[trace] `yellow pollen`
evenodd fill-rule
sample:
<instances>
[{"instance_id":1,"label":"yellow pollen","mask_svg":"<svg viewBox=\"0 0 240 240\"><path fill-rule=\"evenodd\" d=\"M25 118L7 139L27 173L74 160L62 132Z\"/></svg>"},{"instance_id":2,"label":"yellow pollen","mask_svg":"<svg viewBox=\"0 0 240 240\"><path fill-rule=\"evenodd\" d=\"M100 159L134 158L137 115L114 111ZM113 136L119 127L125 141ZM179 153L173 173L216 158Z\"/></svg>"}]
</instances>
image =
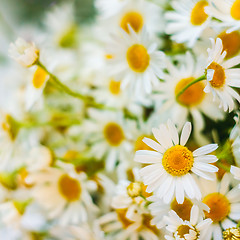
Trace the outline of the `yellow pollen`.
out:
<instances>
[{"instance_id":1,"label":"yellow pollen","mask_svg":"<svg viewBox=\"0 0 240 240\"><path fill-rule=\"evenodd\" d=\"M207 69L213 69L214 71L213 79L210 82L211 86L215 88L220 88L224 86L226 77L225 76L225 72L222 66L215 62L212 62L208 67Z\"/></svg>"},{"instance_id":2,"label":"yellow pollen","mask_svg":"<svg viewBox=\"0 0 240 240\"><path fill-rule=\"evenodd\" d=\"M178 204L175 198L174 200L173 200L171 204L171 209L175 211L180 218L184 220L190 221L190 215L191 209L193 205L193 204L189 199L185 198L183 203L182 204Z\"/></svg>"},{"instance_id":3,"label":"yellow pollen","mask_svg":"<svg viewBox=\"0 0 240 240\"><path fill-rule=\"evenodd\" d=\"M224 231L223 232L223 239L226 240L240 240L240 229L236 227L231 227L233 228L229 228Z\"/></svg>"},{"instance_id":4,"label":"yellow pollen","mask_svg":"<svg viewBox=\"0 0 240 240\"><path fill-rule=\"evenodd\" d=\"M143 18L141 14L137 12L129 12L125 14L121 20L120 27L128 33L129 33L128 24L132 27L135 32L139 32L142 28L144 23Z\"/></svg>"},{"instance_id":5,"label":"yellow pollen","mask_svg":"<svg viewBox=\"0 0 240 240\"><path fill-rule=\"evenodd\" d=\"M232 18L236 20L240 20L240 0L236 0L233 4L231 8L230 15L231 13Z\"/></svg>"},{"instance_id":6,"label":"yellow pollen","mask_svg":"<svg viewBox=\"0 0 240 240\"><path fill-rule=\"evenodd\" d=\"M192 106L201 103L204 98L205 94L203 90L204 90L204 85L202 82L198 82L189 87L178 97L177 101L181 104L185 106ZM177 96L178 93L191 82L196 78L190 77L189 78L185 78L180 80L177 84L175 88L175 95Z\"/></svg>"},{"instance_id":7,"label":"yellow pollen","mask_svg":"<svg viewBox=\"0 0 240 240\"><path fill-rule=\"evenodd\" d=\"M191 13L191 17L190 22L191 20L192 25L197 25L195 26L201 25L207 20L208 16L205 12L204 8L207 6L208 6L208 2L204 0L202 0L198 2L197 3L193 8Z\"/></svg>"},{"instance_id":8,"label":"yellow pollen","mask_svg":"<svg viewBox=\"0 0 240 240\"><path fill-rule=\"evenodd\" d=\"M132 221L127 218L126 219L126 215L127 209L117 209L114 211L116 211L118 219L122 224L122 227L125 229L134 222Z\"/></svg>"},{"instance_id":9,"label":"yellow pollen","mask_svg":"<svg viewBox=\"0 0 240 240\"><path fill-rule=\"evenodd\" d=\"M141 135L143 136L138 137L135 143L134 150L134 151L143 150L152 150L152 148L151 148L146 144L142 141L145 137L153 139L153 137L151 136L145 135Z\"/></svg>"},{"instance_id":10,"label":"yellow pollen","mask_svg":"<svg viewBox=\"0 0 240 240\"><path fill-rule=\"evenodd\" d=\"M119 81L111 80L109 84L109 88L110 92L114 95L118 95L121 91L120 86L121 86L121 82Z\"/></svg>"},{"instance_id":11,"label":"yellow pollen","mask_svg":"<svg viewBox=\"0 0 240 240\"><path fill-rule=\"evenodd\" d=\"M162 161L163 166L166 171L170 174L174 176L181 176L187 174L191 169L193 165L194 160L192 152L186 147L179 145L177 145L170 148L164 153Z\"/></svg>"},{"instance_id":12,"label":"yellow pollen","mask_svg":"<svg viewBox=\"0 0 240 240\"><path fill-rule=\"evenodd\" d=\"M70 202L74 201L79 200L80 195L82 190L80 184L77 180L72 178L66 174L65 174L61 176L58 182L58 184L59 190L62 195L66 200Z\"/></svg>"},{"instance_id":13,"label":"yellow pollen","mask_svg":"<svg viewBox=\"0 0 240 240\"><path fill-rule=\"evenodd\" d=\"M45 82L48 75L46 71L43 68L39 67L38 67L34 74L32 82L34 87L38 89L42 87Z\"/></svg>"},{"instance_id":14,"label":"yellow pollen","mask_svg":"<svg viewBox=\"0 0 240 240\"><path fill-rule=\"evenodd\" d=\"M185 239L184 235L187 234L189 234L189 230L192 229L187 225L182 225L178 227L177 232L178 236L179 236L183 239Z\"/></svg>"},{"instance_id":15,"label":"yellow pollen","mask_svg":"<svg viewBox=\"0 0 240 240\"><path fill-rule=\"evenodd\" d=\"M106 139L109 144L113 146L119 146L124 139L125 138L124 133L121 127L117 124L113 122L109 122L104 128L103 132Z\"/></svg>"},{"instance_id":16,"label":"yellow pollen","mask_svg":"<svg viewBox=\"0 0 240 240\"><path fill-rule=\"evenodd\" d=\"M226 57L229 58L230 58L236 55L240 50L240 33L238 31L234 31L230 33L226 33L226 31L225 31L221 33L217 36L222 40L223 47L223 51L226 51L227 53Z\"/></svg>"},{"instance_id":17,"label":"yellow pollen","mask_svg":"<svg viewBox=\"0 0 240 240\"><path fill-rule=\"evenodd\" d=\"M134 71L137 72L141 73L145 71L149 65L150 58L146 48L142 45L138 44L133 44L127 51L126 57L130 68Z\"/></svg>"},{"instance_id":18,"label":"yellow pollen","mask_svg":"<svg viewBox=\"0 0 240 240\"><path fill-rule=\"evenodd\" d=\"M219 222L225 219L228 215L230 211L230 204L227 198L223 195L219 193L212 193L210 194L209 194L203 198L203 203L205 203L210 209L209 213L207 212L205 212L205 217L207 218L211 218L214 223Z\"/></svg>"},{"instance_id":19,"label":"yellow pollen","mask_svg":"<svg viewBox=\"0 0 240 240\"><path fill-rule=\"evenodd\" d=\"M151 193L147 193L146 190L147 186L145 185L141 182L133 182L129 184L127 188L127 192L130 197L133 198L140 196L142 196L146 198L151 196L153 194Z\"/></svg>"}]
</instances>

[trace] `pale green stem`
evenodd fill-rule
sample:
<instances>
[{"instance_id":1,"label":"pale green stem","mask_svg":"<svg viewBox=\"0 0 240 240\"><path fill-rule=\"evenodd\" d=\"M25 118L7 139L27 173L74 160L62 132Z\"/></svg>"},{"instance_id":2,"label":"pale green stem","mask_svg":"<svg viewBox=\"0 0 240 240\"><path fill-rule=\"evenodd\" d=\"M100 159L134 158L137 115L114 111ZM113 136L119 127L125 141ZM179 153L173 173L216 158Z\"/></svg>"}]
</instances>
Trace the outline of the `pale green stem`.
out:
<instances>
[{"instance_id":1,"label":"pale green stem","mask_svg":"<svg viewBox=\"0 0 240 240\"><path fill-rule=\"evenodd\" d=\"M178 99L180 96L181 95L191 86L196 83L206 79L206 77L207 76L203 75L202 76L194 80L188 84L176 95L176 99Z\"/></svg>"}]
</instances>

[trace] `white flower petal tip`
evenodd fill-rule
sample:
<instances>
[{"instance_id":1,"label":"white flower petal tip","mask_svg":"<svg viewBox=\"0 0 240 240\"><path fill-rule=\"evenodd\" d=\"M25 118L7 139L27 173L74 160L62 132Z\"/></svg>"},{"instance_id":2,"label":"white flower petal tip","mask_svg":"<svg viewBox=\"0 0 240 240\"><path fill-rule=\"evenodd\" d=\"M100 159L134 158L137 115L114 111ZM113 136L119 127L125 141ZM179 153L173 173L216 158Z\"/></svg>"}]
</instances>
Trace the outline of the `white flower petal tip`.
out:
<instances>
[{"instance_id":1,"label":"white flower petal tip","mask_svg":"<svg viewBox=\"0 0 240 240\"><path fill-rule=\"evenodd\" d=\"M15 42L16 43L11 43L9 49L9 54L11 58L12 58L24 67L30 67L36 63L38 61L39 57L39 51L36 47L34 43L27 42L23 39L22 38L18 38Z\"/></svg>"},{"instance_id":2,"label":"white flower petal tip","mask_svg":"<svg viewBox=\"0 0 240 240\"><path fill-rule=\"evenodd\" d=\"M180 140L180 145L184 146L188 140L190 136L192 128L192 126L190 122L186 122L183 128Z\"/></svg>"},{"instance_id":3,"label":"white flower petal tip","mask_svg":"<svg viewBox=\"0 0 240 240\"><path fill-rule=\"evenodd\" d=\"M235 179L240 180L240 168L236 167L232 165L230 169L230 171L233 175Z\"/></svg>"},{"instance_id":4,"label":"white flower petal tip","mask_svg":"<svg viewBox=\"0 0 240 240\"><path fill-rule=\"evenodd\" d=\"M194 151L193 150L193 154L194 158L196 156L201 156L207 154L208 154L214 151L218 148L218 144L210 144L206 145L197 149Z\"/></svg>"}]
</instances>

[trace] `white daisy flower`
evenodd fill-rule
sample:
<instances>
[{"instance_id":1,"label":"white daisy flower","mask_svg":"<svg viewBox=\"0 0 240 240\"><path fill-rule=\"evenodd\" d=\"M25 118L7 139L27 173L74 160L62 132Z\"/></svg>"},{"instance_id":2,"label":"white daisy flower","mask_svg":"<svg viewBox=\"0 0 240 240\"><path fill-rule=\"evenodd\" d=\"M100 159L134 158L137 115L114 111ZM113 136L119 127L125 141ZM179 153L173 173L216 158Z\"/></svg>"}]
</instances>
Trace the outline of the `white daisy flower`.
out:
<instances>
[{"instance_id":1,"label":"white daisy flower","mask_svg":"<svg viewBox=\"0 0 240 240\"><path fill-rule=\"evenodd\" d=\"M112 7L110 8L109 1L103 0L97 0L96 5L100 10L100 15L102 22L104 28L111 33L115 31L119 27L120 27L129 34L128 23L135 32L139 32L145 27L149 33L155 33L161 31L163 28L163 22L161 18L161 9L155 4L148 1L143 0L111 1ZM108 8L110 10L103 10Z\"/></svg>"},{"instance_id":2,"label":"white daisy flower","mask_svg":"<svg viewBox=\"0 0 240 240\"><path fill-rule=\"evenodd\" d=\"M154 89L153 100L154 98L155 109L158 114L166 113L174 122L180 129L188 118L189 114L190 114L193 120L194 130L194 134L197 139L202 139L204 138L201 133L205 125L204 120L202 113L212 119L215 120L223 119L224 116L223 111L220 110L216 104L211 101L210 96L203 91L206 85L206 81L201 81L194 84L188 88L179 96L178 95L180 91L190 83L203 75L204 69L205 59L200 57L196 61L193 57L189 52L181 59L182 64L180 66L176 66L171 63L169 59L167 62L168 73L165 73L163 78L166 82L161 82L159 88ZM201 142L206 143L206 140Z\"/></svg>"},{"instance_id":3,"label":"white daisy flower","mask_svg":"<svg viewBox=\"0 0 240 240\"><path fill-rule=\"evenodd\" d=\"M134 214L134 219L128 219L126 215L128 209L118 209L113 212L108 213L98 219L101 226L103 230L111 239L120 240L135 240L140 238L144 240L155 240L162 239L161 232L154 226L150 224L152 217L149 213L144 213L142 214L138 213Z\"/></svg>"},{"instance_id":4,"label":"white daisy flower","mask_svg":"<svg viewBox=\"0 0 240 240\"><path fill-rule=\"evenodd\" d=\"M131 134L129 130L131 127L131 122L124 120L122 113L120 112L101 111L94 109L89 109L90 120L87 120L83 125L83 130L86 134L86 138L91 144L90 152L90 156L95 157L99 159L105 158L106 166L107 171L112 171L115 167L118 160L120 165L121 166L126 165L125 167L129 166L129 159L131 151L133 147L131 143Z\"/></svg>"},{"instance_id":5,"label":"white daisy flower","mask_svg":"<svg viewBox=\"0 0 240 240\"><path fill-rule=\"evenodd\" d=\"M205 212L205 217L212 219L212 223L207 234L204 239L206 240L215 239L222 239L222 229L226 230L227 229L232 227L236 227L236 221L239 221L240 217L240 191L237 185L229 191L230 185L230 176L227 172L219 183L215 178L215 181L209 181L204 179L200 179L199 184L200 182L201 189L203 196L202 202L206 204L210 208L210 212Z\"/></svg>"},{"instance_id":6,"label":"white daisy flower","mask_svg":"<svg viewBox=\"0 0 240 240\"><path fill-rule=\"evenodd\" d=\"M128 24L130 33L128 35L125 31L121 31L121 36L115 36L115 41L111 46L109 43L109 54L113 57L109 60L110 74L116 78L114 79L121 82L121 89L124 89L128 87L128 93L134 94L137 99L141 99L141 95L147 93L151 93L152 89L152 85L158 85L160 79L163 75L162 69L164 68L164 53L157 50L157 44L149 40L147 33L144 28L140 33L133 32L135 31Z\"/></svg>"},{"instance_id":7,"label":"white daisy flower","mask_svg":"<svg viewBox=\"0 0 240 240\"><path fill-rule=\"evenodd\" d=\"M213 155L206 155L217 149L218 145L216 144L210 144L199 148L192 152L185 145L191 133L191 124L189 121L184 125L180 139L176 128L170 119L166 125L162 124L160 125L159 129L155 128L152 129L154 136L158 142L148 138L144 138L143 141L156 151L141 150L136 152L135 158L134 160L148 165L140 170L140 175L142 176L144 184L148 186L146 190L148 192L156 191L156 195L166 203L169 203L175 195L178 203L183 203L186 194L191 199L195 198L200 201L201 197L201 193L199 188L191 173L193 173L199 176L210 180L214 178L213 173L218 171L217 167L209 163L217 162L217 157Z\"/></svg>"},{"instance_id":8,"label":"white daisy flower","mask_svg":"<svg viewBox=\"0 0 240 240\"><path fill-rule=\"evenodd\" d=\"M30 43L21 38L18 38L14 44L12 43L10 44L9 53L10 57L12 58L20 64L25 67L30 67L35 64L38 60L39 56L39 51L36 47L34 43Z\"/></svg>"},{"instance_id":9,"label":"white daisy flower","mask_svg":"<svg viewBox=\"0 0 240 240\"><path fill-rule=\"evenodd\" d=\"M208 218L209 219L202 220L202 219L199 215L199 209L198 207L194 205L191 209L191 214L190 219L189 221L183 220L172 210L169 212L169 216L165 216L165 221L167 222L167 226L166 228L170 233L169 235L165 235L166 240L204 240L209 226L211 224L212 220Z\"/></svg>"},{"instance_id":10,"label":"white daisy flower","mask_svg":"<svg viewBox=\"0 0 240 240\"><path fill-rule=\"evenodd\" d=\"M209 211L209 209L207 205L201 202L194 199L185 198L183 203L179 204L176 200L176 198L173 199L169 205L165 203L160 199L156 196L153 195L146 200L153 202L149 205L149 208L153 216L154 216L151 222L154 226L155 224L158 229L162 228L166 226L166 222L164 218L168 213L168 212L172 210L175 211L178 216L183 220L190 221L190 216L191 210L194 205L199 207L199 215L200 213L203 217L204 215L204 211Z\"/></svg>"},{"instance_id":11,"label":"white daisy flower","mask_svg":"<svg viewBox=\"0 0 240 240\"><path fill-rule=\"evenodd\" d=\"M221 25L221 26L228 27L227 33L240 29L240 4L239 0L209 0L210 3L208 7L206 7L206 12L212 16L222 21L222 23L217 23Z\"/></svg>"},{"instance_id":12,"label":"white daisy flower","mask_svg":"<svg viewBox=\"0 0 240 240\"><path fill-rule=\"evenodd\" d=\"M86 221L88 219L88 215L93 212L96 211L96 207L93 203L89 192L95 185L92 181L88 181L85 173L83 172L77 173L72 164L66 164L59 161L58 166L62 168L47 168L42 171L35 172L30 174L25 180L30 184L34 184L33 191L33 196L36 201L47 211L47 215L49 219L57 219L60 225L66 225L70 223L75 224Z\"/></svg>"},{"instance_id":13,"label":"white daisy flower","mask_svg":"<svg viewBox=\"0 0 240 240\"><path fill-rule=\"evenodd\" d=\"M200 36L203 31L208 25L210 21L209 17L205 11L205 7L208 6L208 1L204 0L184 0L180 1L173 1L171 5L175 11L170 11L166 13L165 17L168 22L166 28L166 33L172 35L171 38L178 43L182 43L186 42L190 48L192 47Z\"/></svg>"},{"instance_id":14,"label":"white daisy flower","mask_svg":"<svg viewBox=\"0 0 240 240\"><path fill-rule=\"evenodd\" d=\"M228 108L230 113L234 108L234 104L233 97L240 103L240 95L231 87L240 87L239 82L240 72L240 68L232 68L240 63L240 56L235 57L228 60L224 61L226 55L226 51L222 52L223 48L222 42L220 38L217 38L216 42L212 39L210 39L212 44L212 49L208 48L208 62L206 70L207 74L207 84L204 90L207 93L212 92L214 98L215 100L216 96L221 100L220 107L223 107L224 111L228 111Z\"/></svg>"}]
</instances>

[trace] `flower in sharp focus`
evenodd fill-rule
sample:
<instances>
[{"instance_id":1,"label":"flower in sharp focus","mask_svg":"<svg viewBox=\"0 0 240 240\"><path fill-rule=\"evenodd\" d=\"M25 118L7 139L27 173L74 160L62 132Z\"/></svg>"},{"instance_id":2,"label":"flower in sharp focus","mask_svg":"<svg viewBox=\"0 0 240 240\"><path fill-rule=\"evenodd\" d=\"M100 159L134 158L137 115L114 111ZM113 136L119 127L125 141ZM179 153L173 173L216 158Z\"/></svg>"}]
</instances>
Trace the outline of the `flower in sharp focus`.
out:
<instances>
[{"instance_id":1,"label":"flower in sharp focus","mask_svg":"<svg viewBox=\"0 0 240 240\"><path fill-rule=\"evenodd\" d=\"M140 175L142 176L144 184L148 186L146 190L148 192L156 191L156 195L164 200L168 204L175 195L178 203L183 203L184 201L185 194L191 199L195 198L200 201L201 197L201 193L199 188L191 173L193 173L199 176L210 180L214 179L213 173L218 171L218 168L209 163L217 162L217 157L213 155L207 155L217 149L218 145L216 144L209 144L199 148L192 152L185 145L191 133L191 124L189 121L184 125L180 139L176 128L170 119L166 125L162 124L160 125L159 129L155 128L152 129L154 136L158 142L148 138L144 138L143 141L155 151L141 150L136 152L134 160L148 165L140 170Z\"/></svg>"},{"instance_id":2,"label":"flower in sharp focus","mask_svg":"<svg viewBox=\"0 0 240 240\"><path fill-rule=\"evenodd\" d=\"M208 62L206 70L207 74L207 85L204 90L207 93L212 92L214 99L217 97L220 99L220 107L223 107L224 111L228 111L228 108L230 113L234 108L234 102L233 97L240 103L240 95L231 87L240 87L239 81L240 75L240 68L232 68L240 63L240 56L233 57L225 61L224 59L226 55L226 51L223 52L223 47L221 38L217 38L216 42L212 39L210 39L212 44L212 48L207 50L208 52Z\"/></svg>"},{"instance_id":3,"label":"flower in sharp focus","mask_svg":"<svg viewBox=\"0 0 240 240\"><path fill-rule=\"evenodd\" d=\"M138 100L142 98L141 94L142 95L151 93L152 89L152 85L158 85L159 79L164 75L162 70L166 64L164 62L165 56L163 52L157 50L157 43L150 41L147 33L145 29L138 33L133 30L129 24L128 26L129 30L129 34L122 30L121 32L121 36L115 36L115 42L111 45L109 45L109 53L112 57L109 61L109 65L111 68L111 73L115 78L115 80L121 81L121 88L124 89L128 88L129 92L133 93L136 99Z\"/></svg>"},{"instance_id":4,"label":"flower in sharp focus","mask_svg":"<svg viewBox=\"0 0 240 240\"><path fill-rule=\"evenodd\" d=\"M11 43L9 49L9 55L20 64L25 67L30 67L35 64L38 60L39 56L39 51L36 47L34 43L30 43L21 38L19 38L14 42L16 43Z\"/></svg>"},{"instance_id":5,"label":"flower in sharp focus","mask_svg":"<svg viewBox=\"0 0 240 240\"><path fill-rule=\"evenodd\" d=\"M199 215L199 210L197 206L193 206L191 209L191 214L190 219L189 221L183 220L172 210L169 212L169 216L164 217L166 222L167 222L167 226L166 228L170 233L170 235L164 235L167 240L203 240L205 239L205 235L210 224L211 224L212 220L208 218L209 219L202 220L202 219Z\"/></svg>"},{"instance_id":6,"label":"flower in sharp focus","mask_svg":"<svg viewBox=\"0 0 240 240\"><path fill-rule=\"evenodd\" d=\"M238 228L232 227L234 228L230 228L226 229L223 233L223 236L224 240L239 240L240 238L240 229Z\"/></svg>"}]
</instances>

